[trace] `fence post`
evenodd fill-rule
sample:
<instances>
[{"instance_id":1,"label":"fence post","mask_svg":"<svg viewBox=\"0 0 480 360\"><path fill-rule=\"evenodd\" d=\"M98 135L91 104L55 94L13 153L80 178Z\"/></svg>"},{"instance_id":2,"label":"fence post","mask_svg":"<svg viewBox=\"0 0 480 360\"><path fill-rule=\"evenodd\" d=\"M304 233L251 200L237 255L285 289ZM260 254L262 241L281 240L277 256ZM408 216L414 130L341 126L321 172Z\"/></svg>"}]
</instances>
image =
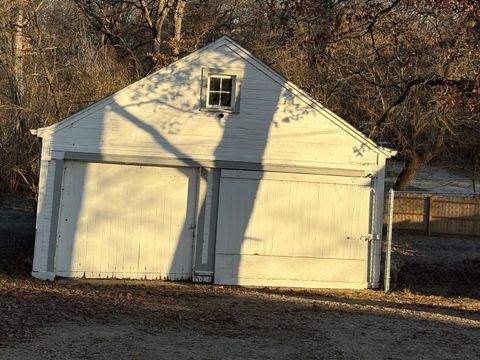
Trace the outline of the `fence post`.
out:
<instances>
[{"instance_id":1,"label":"fence post","mask_svg":"<svg viewBox=\"0 0 480 360\"><path fill-rule=\"evenodd\" d=\"M431 217L432 199L432 195L428 196L428 200L427 207L426 205L427 210L426 214L424 216L426 217L427 229L427 234L430 238L431 234Z\"/></svg>"},{"instance_id":2,"label":"fence post","mask_svg":"<svg viewBox=\"0 0 480 360\"><path fill-rule=\"evenodd\" d=\"M393 219L394 199L394 190L390 188L389 195L388 215L387 234L387 245L385 261L384 289L385 292L388 292L390 290L391 270L391 260L392 238Z\"/></svg>"}]
</instances>

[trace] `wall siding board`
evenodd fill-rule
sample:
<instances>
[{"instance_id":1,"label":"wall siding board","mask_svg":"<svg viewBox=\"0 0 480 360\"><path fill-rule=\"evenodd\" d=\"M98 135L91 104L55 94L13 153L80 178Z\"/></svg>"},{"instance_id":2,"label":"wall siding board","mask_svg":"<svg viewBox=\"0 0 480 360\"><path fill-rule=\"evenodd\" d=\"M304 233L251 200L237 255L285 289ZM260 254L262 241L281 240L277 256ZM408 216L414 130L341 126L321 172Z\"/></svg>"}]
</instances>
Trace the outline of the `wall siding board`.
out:
<instances>
[{"instance_id":1,"label":"wall siding board","mask_svg":"<svg viewBox=\"0 0 480 360\"><path fill-rule=\"evenodd\" d=\"M213 156L209 147L212 142L212 138L203 138L195 136L201 140L192 140L193 137L181 137L175 147L177 152L194 159L201 158L208 160L221 160L235 161L240 155L245 161L270 164L282 164L282 160L291 162L300 157L306 161L314 163L318 166L334 162L346 165L354 165L377 164L377 154L356 155L353 151L347 154L340 146L332 144L319 144L308 142L304 143L280 141L264 148L253 140L246 140L234 138L224 138L221 146L217 146L214 151L217 155ZM56 141L53 150L58 151L70 151L75 150L83 152L100 152L110 154L127 153L138 156L146 153L155 154L159 156L175 156L175 153L164 149L170 147L171 142L163 141L153 144L146 139L136 142L134 146L124 137L114 138L111 142L98 138L86 138L66 137ZM319 153L318 146L323 146L323 150ZM172 139L179 140L178 136Z\"/></svg>"},{"instance_id":2,"label":"wall siding board","mask_svg":"<svg viewBox=\"0 0 480 360\"><path fill-rule=\"evenodd\" d=\"M80 151L116 154L122 151L135 156L146 153L162 155L178 151L193 159L200 158L212 160L239 160L264 163L281 163L287 161L309 161L316 165L338 163L363 167L376 163L376 153L341 129L247 61L226 45L204 53L193 62L173 72L152 77L143 84L138 85L129 92L116 96L102 107L90 112L80 120L54 134L54 149L59 150L71 147ZM221 120L213 113L199 111L201 67L211 67L213 63L218 68L243 70L240 114L228 114Z\"/></svg>"},{"instance_id":3,"label":"wall siding board","mask_svg":"<svg viewBox=\"0 0 480 360\"><path fill-rule=\"evenodd\" d=\"M47 268L48 250L50 234L53 196L53 184L55 180L55 162L43 160L40 163L39 186L37 207L36 230L36 239L34 249L34 258L32 268L32 272L46 272Z\"/></svg>"},{"instance_id":4,"label":"wall siding board","mask_svg":"<svg viewBox=\"0 0 480 360\"><path fill-rule=\"evenodd\" d=\"M317 152L319 146L330 152L339 153L345 153L345 146L334 139L333 135L339 133L328 133L321 131L318 132L305 130L296 134L292 134L287 131L278 132L267 134L265 130L235 126L232 125L235 131L233 135L223 135L223 128L216 127L208 129L203 128L199 129L192 125L188 125L189 129L185 129L181 132L164 133L164 140L157 144L163 144L174 142L180 145L191 144L193 139L195 139L194 143L203 146L208 146L211 142L220 137L232 144L237 144L237 148L255 146L264 149L258 145L260 140L267 138L268 141L273 141L272 145L272 149L281 148L287 146L296 146L301 145L311 149ZM87 129L77 129L75 136L70 135L59 138L58 142L69 144L89 144L108 143L106 136L102 136L101 132L92 135ZM125 131L108 136L108 140L115 141L121 141L124 146L131 145L131 140L142 143L150 143L152 138L149 134L138 131L132 127L131 131ZM376 154L370 151L363 154L362 158L375 158Z\"/></svg>"},{"instance_id":5,"label":"wall siding board","mask_svg":"<svg viewBox=\"0 0 480 360\"><path fill-rule=\"evenodd\" d=\"M360 170L369 172L373 172L377 169L377 165L368 162L349 165L343 157L331 155L329 162L325 161L321 165L317 162L313 161L296 161L292 159L285 160L283 159L272 159L267 163L266 161L260 162L256 161L252 162L251 157L252 151L245 151L239 152L234 149L225 150L214 160L207 159L209 154L204 154L204 150L199 148L197 158L192 161L200 165L204 160L209 164L222 161L229 162L234 157L236 162L255 163L259 163L263 166L288 166L299 167L320 168L324 167L326 168L352 170ZM105 154L105 157L114 156L120 157L123 155L127 157L138 157L141 161L141 157L152 158L152 151L144 148L136 148L136 151L132 151L132 148L122 149L99 146L93 147L77 146L73 147L66 144L58 144L54 150L61 152L71 152L99 154ZM167 159L180 159L184 162L184 166L192 165L191 159L187 158L178 157L173 154L168 152L157 154L158 158ZM191 147L186 148L191 150ZM98 150L94 151L95 147Z\"/></svg>"}]
</instances>

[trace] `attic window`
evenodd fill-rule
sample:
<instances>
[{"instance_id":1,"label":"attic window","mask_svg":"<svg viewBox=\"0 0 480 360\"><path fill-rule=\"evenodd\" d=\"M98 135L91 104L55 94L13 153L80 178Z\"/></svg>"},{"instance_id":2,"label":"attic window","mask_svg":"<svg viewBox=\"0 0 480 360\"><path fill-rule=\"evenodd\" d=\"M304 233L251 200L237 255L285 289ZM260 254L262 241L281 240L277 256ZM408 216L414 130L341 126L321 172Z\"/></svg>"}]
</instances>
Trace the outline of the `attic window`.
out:
<instances>
[{"instance_id":1,"label":"attic window","mask_svg":"<svg viewBox=\"0 0 480 360\"><path fill-rule=\"evenodd\" d=\"M210 75L208 79L208 93L207 106L213 108L223 108L232 109L233 107L234 87L235 77L228 75Z\"/></svg>"},{"instance_id":2,"label":"attic window","mask_svg":"<svg viewBox=\"0 0 480 360\"><path fill-rule=\"evenodd\" d=\"M241 84L244 74L243 70L228 68L206 68L202 68L200 102L199 110L204 111L219 112L236 113L240 113Z\"/></svg>"}]
</instances>

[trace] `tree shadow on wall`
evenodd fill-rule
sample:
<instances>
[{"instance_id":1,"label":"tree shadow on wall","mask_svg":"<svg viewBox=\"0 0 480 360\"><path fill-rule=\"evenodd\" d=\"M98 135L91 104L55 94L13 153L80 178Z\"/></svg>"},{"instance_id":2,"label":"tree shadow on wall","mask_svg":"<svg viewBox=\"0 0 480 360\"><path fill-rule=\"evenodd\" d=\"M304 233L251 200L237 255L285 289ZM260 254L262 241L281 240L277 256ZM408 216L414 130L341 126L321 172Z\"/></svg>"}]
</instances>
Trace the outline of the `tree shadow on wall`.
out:
<instances>
[{"instance_id":1,"label":"tree shadow on wall","mask_svg":"<svg viewBox=\"0 0 480 360\"><path fill-rule=\"evenodd\" d=\"M214 178L200 168L225 169L227 163L233 159L246 164L253 164L256 171L262 171L264 160L270 156L266 152L271 129L290 126L316 110L307 105L294 101L294 95L280 84L265 90L265 83L272 81L251 65L235 56L225 57L225 53L212 51L207 64L202 64L202 55L181 68L176 64L133 85L127 92L114 95L104 107L68 128L59 131L54 137L55 146L65 145L87 153L95 149L103 155L96 162L111 162L113 156L125 156L132 165L115 165L124 168L79 167L69 176L63 175L63 198L70 197L69 208L60 209L59 234L56 258L58 274L66 276L104 277L105 272L112 277L118 277L157 278L182 279L191 277L193 263L200 269L214 269L214 249L216 235L216 218L208 219L211 231L208 235L203 228L195 230L195 218L206 219L218 198L210 199L200 195L199 203L192 207L191 196L197 197L201 183L216 181L219 186L219 171ZM213 64L218 68L243 70L241 99L240 114L225 112L222 119L217 113L202 111L200 97L203 79L201 67ZM235 228L235 237L216 240L223 243L228 241L228 255L240 255L245 241L266 242L263 238L248 239L247 231L256 202L262 176L249 179L249 194L242 199L241 219L230 219ZM180 170L170 169L168 173L170 180L159 184L151 167L140 165L146 158L173 161ZM232 283L239 283L239 261L230 268ZM174 209L185 209L181 217L168 223L163 220L172 214ZM162 261L162 251L172 258L170 264L156 264ZM143 260L149 258L154 265L154 269L142 268ZM160 238L163 226L170 226L168 239ZM287 194L280 194L279 198L267 200L280 203ZM193 250L192 240L196 234L197 247ZM164 241L163 248L158 254L157 246ZM95 137L91 138L91 129L87 127L95 128ZM142 172L142 181L137 182L138 173ZM88 269L83 274L74 269ZM64 172L71 171L67 162ZM255 91L245 93L247 87ZM131 152L144 155L130 156ZM320 224L329 228L333 224ZM151 177L145 174L151 170Z\"/></svg>"}]
</instances>

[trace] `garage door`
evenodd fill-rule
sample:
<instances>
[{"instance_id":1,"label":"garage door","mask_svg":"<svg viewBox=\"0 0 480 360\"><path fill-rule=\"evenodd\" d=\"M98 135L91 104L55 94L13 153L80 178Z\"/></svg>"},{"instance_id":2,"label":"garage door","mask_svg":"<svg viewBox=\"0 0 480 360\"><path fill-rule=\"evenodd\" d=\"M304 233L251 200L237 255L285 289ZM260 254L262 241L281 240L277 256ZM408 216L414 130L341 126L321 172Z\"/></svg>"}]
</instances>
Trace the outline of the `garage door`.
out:
<instances>
[{"instance_id":1,"label":"garage door","mask_svg":"<svg viewBox=\"0 0 480 360\"><path fill-rule=\"evenodd\" d=\"M371 191L371 179L295 174L267 173L223 170L221 175L215 262L215 282L220 284L353 288L365 288L367 279L368 245L364 237L369 231Z\"/></svg>"},{"instance_id":2,"label":"garage door","mask_svg":"<svg viewBox=\"0 0 480 360\"><path fill-rule=\"evenodd\" d=\"M158 278L181 279L191 278L193 229L195 213L196 173L195 169L157 167L66 161L64 171L56 256L56 271L58 276L97 278L112 277L116 278L153 279Z\"/></svg>"}]
</instances>

